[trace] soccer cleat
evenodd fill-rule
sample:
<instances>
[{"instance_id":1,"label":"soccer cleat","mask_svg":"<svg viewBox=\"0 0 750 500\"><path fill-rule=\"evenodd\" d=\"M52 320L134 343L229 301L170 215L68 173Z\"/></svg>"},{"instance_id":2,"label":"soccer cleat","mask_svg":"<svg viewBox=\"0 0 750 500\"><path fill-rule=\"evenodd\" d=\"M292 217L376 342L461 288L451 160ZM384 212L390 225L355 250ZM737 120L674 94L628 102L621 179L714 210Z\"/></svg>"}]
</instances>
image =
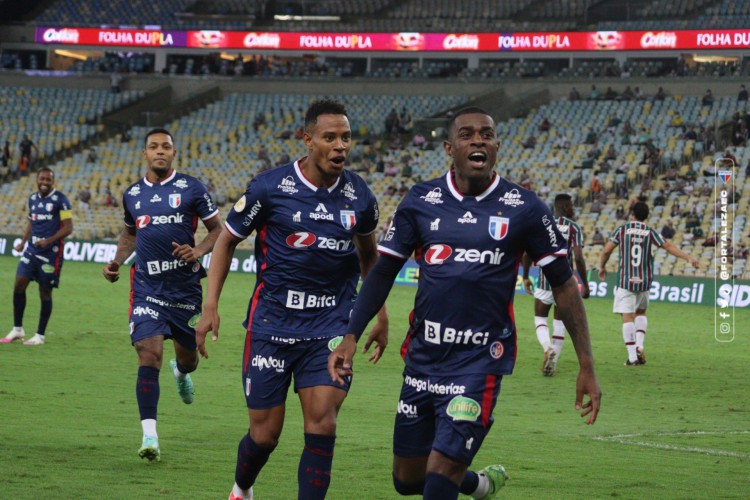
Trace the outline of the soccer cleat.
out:
<instances>
[{"instance_id":1,"label":"soccer cleat","mask_svg":"<svg viewBox=\"0 0 750 500\"><path fill-rule=\"evenodd\" d=\"M235 493L235 489L239 490L240 492L239 487L235 485L229 495L228 500L253 500L253 490L252 485L248 491L248 495L239 495Z\"/></svg>"},{"instance_id":2,"label":"soccer cleat","mask_svg":"<svg viewBox=\"0 0 750 500\"><path fill-rule=\"evenodd\" d=\"M23 345L35 345L33 346L43 345L45 342L45 338L44 336L37 333L31 338L27 341L23 342Z\"/></svg>"},{"instance_id":3,"label":"soccer cleat","mask_svg":"<svg viewBox=\"0 0 750 500\"><path fill-rule=\"evenodd\" d=\"M194 387L190 375L186 374L182 380L176 376L174 377L176 382L178 392L184 404L191 404L194 400ZM176 364L176 359L171 359L169 365L174 376Z\"/></svg>"},{"instance_id":4,"label":"soccer cleat","mask_svg":"<svg viewBox=\"0 0 750 500\"><path fill-rule=\"evenodd\" d=\"M637 359L636 361L632 362L628 359L625 363L625 366L635 366L643 364L642 362Z\"/></svg>"},{"instance_id":5,"label":"soccer cleat","mask_svg":"<svg viewBox=\"0 0 750 500\"><path fill-rule=\"evenodd\" d=\"M144 458L150 462L155 461L160 461L160 450L158 441L158 437L154 436L144 436L141 447L138 452L139 457L143 459Z\"/></svg>"},{"instance_id":6,"label":"soccer cleat","mask_svg":"<svg viewBox=\"0 0 750 500\"><path fill-rule=\"evenodd\" d=\"M557 354L554 348L550 347L545 351L544 355L544 359L542 368L542 372L544 376L550 377L554 375L556 366L556 360Z\"/></svg>"},{"instance_id":7,"label":"soccer cleat","mask_svg":"<svg viewBox=\"0 0 750 500\"><path fill-rule=\"evenodd\" d=\"M640 347L636 347L637 354L637 358L640 364L645 365L646 363L646 359L644 349Z\"/></svg>"},{"instance_id":8,"label":"soccer cleat","mask_svg":"<svg viewBox=\"0 0 750 500\"><path fill-rule=\"evenodd\" d=\"M487 494L477 499L479 500L487 500L495 498L499 491L505 484L506 481L509 477L502 465L497 464L488 466L478 472L478 475L487 477L489 484L489 488Z\"/></svg>"},{"instance_id":9,"label":"soccer cleat","mask_svg":"<svg viewBox=\"0 0 750 500\"><path fill-rule=\"evenodd\" d=\"M16 340L23 340L25 337L25 333L23 329L18 332L14 327L4 338L0 339L0 343L10 343Z\"/></svg>"}]
</instances>

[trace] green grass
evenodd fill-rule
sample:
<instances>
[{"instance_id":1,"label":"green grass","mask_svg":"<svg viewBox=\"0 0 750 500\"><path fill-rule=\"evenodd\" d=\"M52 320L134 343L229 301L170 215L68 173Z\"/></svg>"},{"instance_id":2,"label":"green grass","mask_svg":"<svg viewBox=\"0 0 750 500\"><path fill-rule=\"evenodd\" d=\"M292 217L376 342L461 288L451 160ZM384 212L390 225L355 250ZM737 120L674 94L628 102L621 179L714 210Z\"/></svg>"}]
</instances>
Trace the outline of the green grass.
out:
<instances>
[{"instance_id":1,"label":"green grass","mask_svg":"<svg viewBox=\"0 0 750 500\"><path fill-rule=\"evenodd\" d=\"M509 498L747 498L750 473L750 408L748 310L738 312L736 340L724 345L713 340L713 308L653 303L649 310L648 365L630 368L622 366L626 357L618 316L611 314L611 300L593 298L586 302L604 403L596 426L586 426L574 410L576 363L572 344L567 341L554 379L540 376L541 352L534 333L531 298L520 295L515 302L519 329L519 355L515 374L504 379L494 427L474 462L476 467L501 462L512 476L502 495ZM158 424L163 461L149 465L136 457L142 434L135 399L136 356L128 341L128 280L111 285L101 277L101 265L67 262L65 266L45 346L0 345L0 498L17 499L44 498L142 498L221 499L227 496L233 480L237 442L248 427L240 374L240 362L244 335L240 323L255 278L232 273L223 292L221 307L223 329L218 343L209 345L210 360L203 360L194 377L197 401L190 406L180 403L170 374L163 372ZM390 296L391 344L379 366L371 366L358 354L355 382L340 416L330 499L397 499L391 484L391 431L400 385L401 361L398 354L415 288L396 286ZM281 441L254 487L259 499L296 499L296 469L302 442L301 415L296 397L290 393L286 425ZM10 330L12 285L17 259L2 256L0 263L3 309L0 335ZM25 326L28 334L34 333L39 307L35 283L29 289ZM172 349L166 345L165 361Z\"/></svg>"}]
</instances>

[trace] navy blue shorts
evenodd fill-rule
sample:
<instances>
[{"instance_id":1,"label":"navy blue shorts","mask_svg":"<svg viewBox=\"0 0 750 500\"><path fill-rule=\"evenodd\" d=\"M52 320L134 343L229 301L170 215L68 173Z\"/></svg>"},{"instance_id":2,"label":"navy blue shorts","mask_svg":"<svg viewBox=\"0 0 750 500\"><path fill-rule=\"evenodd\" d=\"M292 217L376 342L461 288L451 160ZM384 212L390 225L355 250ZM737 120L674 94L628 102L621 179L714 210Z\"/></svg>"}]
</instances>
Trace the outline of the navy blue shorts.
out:
<instances>
[{"instance_id":1,"label":"navy blue shorts","mask_svg":"<svg viewBox=\"0 0 750 500\"><path fill-rule=\"evenodd\" d=\"M500 390L502 376L477 374L449 376L428 376L408 367L404 371L404 378L394 426L393 447L395 455L410 458L427 456L433 449L463 464L470 465L495 420L492 415Z\"/></svg>"},{"instance_id":2,"label":"navy blue shorts","mask_svg":"<svg viewBox=\"0 0 750 500\"><path fill-rule=\"evenodd\" d=\"M29 280L38 282L39 286L47 288L57 288L59 285L62 266L63 262L62 251L56 252L48 252L41 254L35 254L25 251L21 257L17 269L17 276L22 276L28 278Z\"/></svg>"},{"instance_id":3,"label":"navy blue shorts","mask_svg":"<svg viewBox=\"0 0 750 500\"><path fill-rule=\"evenodd\" d=\"M303 388L319 386L335 386L348 392L352 380L347 380L344 387L332 381L327 369L328 356L341 341L343 337L304 340L289 342L277 342L254 337L250 331L246 336L243 360L243 382L247 408L261 410L275 407L284 403L293 376L295 392Z\"/></svg>"},{"instance_id":4,"label":"navy blue shorts","mask_svg":"<svg viewBox=\"0 0 750 500\"><path fill-rule=\"evenodd\" d=\"M131 345L137 341L156 336L163 335L165 339L171 339L189 350L197 349L195 337L195 328L200 317L201 304L175 304L158 299L147 300L143 298L137 298L131 303L130 316L130 329Z\"/></svg>"}]
</instances>

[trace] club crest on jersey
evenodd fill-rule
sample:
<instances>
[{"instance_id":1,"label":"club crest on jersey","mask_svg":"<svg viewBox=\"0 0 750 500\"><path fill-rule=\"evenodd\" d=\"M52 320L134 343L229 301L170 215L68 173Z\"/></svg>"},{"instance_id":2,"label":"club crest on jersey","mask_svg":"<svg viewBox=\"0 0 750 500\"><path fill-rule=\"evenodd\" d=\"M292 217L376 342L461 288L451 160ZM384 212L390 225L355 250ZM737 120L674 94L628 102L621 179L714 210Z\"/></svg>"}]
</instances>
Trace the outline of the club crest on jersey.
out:
<instances>
[{"instance_id":1,"label":"club crest on jersey","mask_svg":"<svg viewBox=\"0 0 750 500\"><path fill-rule=\"evenodd\" d=\"M340 210L340 220L342 224L345 229L350 230L356 225L356 216L354 211L350 210Z\"/></svg>"},{"instance_id":2,"label":"club crest on jersey","mask_svg":"<svg viewBox=\"0 0 750 500\"><path fill-rule=\"evenodd\" d=\"M505 217L491 216L490 215L489 226L488 228L490 236L494 239L499 241L503 239L507 236L509 227L509 219Z\"/></svg>"},{"instance_id":3,"label":"club crest on jersey","mask_svg":"<svg viewBox=\"0 0 750 500\"><path fill-rule=\"evenodd\" d=\"M45 208L48 211L52 211L54 207L53 203L46 203Z\"/></svg>"},{"instance_id":4,"label":"club crest on jersey","mask_svg":"<svg viewBox=\"0 0 750 500\"><path fill-rule=\"evenodd\" d=\"M180 206L181 202L181 196L179 193L169 194L169 206L173 208L176 208Z\"/></svg>"}]
</instances>

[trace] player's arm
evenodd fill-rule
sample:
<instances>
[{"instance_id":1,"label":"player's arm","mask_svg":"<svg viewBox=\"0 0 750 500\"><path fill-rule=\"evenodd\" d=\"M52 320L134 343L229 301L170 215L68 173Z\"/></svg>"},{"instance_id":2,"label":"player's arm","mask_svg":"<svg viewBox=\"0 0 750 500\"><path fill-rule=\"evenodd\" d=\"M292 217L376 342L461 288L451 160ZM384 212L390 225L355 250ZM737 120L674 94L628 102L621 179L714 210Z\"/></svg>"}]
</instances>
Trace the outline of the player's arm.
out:
<instances>
[{"instance_id":1,"label":"player's arm","mask_svg":"<svg viewBox=\"0 0 750 500\"><path fill-rule=\"evenodd\" d=\"M533 294L533 284L529 277L529 272L532 265L532 260L528 253L524 253L522 260L522 268L523 266L522 278L525 290L529 295Z\"/></svg>"},{"instance_id":2,"label":"player's arm","mask_svg":"<svg viewBox=\"0 0 750 500\"><path fill-rule=\"evenodd\" d=\"M172 242L173 250L172 254L179 259L186 262L194 262L198 260L207 253L211 252L218 237L222 230L221 219L217 211L216 215L202 221L209 232L200 243L192 247L188 244L181 245L176 242Z\"/></svg>"},{"instance_id":3,"label":"player's arm","mask_svg":"<svg viewBox=\"0 0 750 500\"><path fill-rule=\"evenodd\" d=\"M664 240L664 244L662 246L667 252L690 263L696 269L700 267L700 262L695 258L683 251L676 245L670 240Z\"/></svg>"},{"instance_id":4,"label":"player's arm","mask_svg":"<svg viewBox=\"0 0 750 500\"><path fill-rule=\"evenodd\" d=\"M608 241L605 245L601 257L600 255L599 270L598 275L600 280L605 280L607 275L606 265L612 253L616 246L612 241Z\"/></svg>"},{"instance_id":5,"label":"player's arm","mask_svg":"<svg viewBox=\"0 0 750 500\"><path fill-rule=\"evenodd\" d=\"M136 242L136 227L124 225L119 237L116 252L114 258L105 265L103 269L103 276L109 281L115 283L119 278L119 268L135 250Z\"/></svg>"},{"instance_id":6,"label":"player's arm","mask_svg":"<svg viewBox=\"0 0 750 500\"><path fill-rule=\"evenodd\" d=\"M21 242L13 248L18 252L22 252L26 243L31 238L32 230L31 221L29 220L24 230L23 234L21 238Z\"/></svg>"},{"instance_id":7,"label":"player's arm","mask_svg":"<svg viewBox=\"0 0 750 500\"><path fill-rule=\"evenodd\" d=\"M242 240L224 227L215 241L208 272L206 297L202 309L202 315L196 327L196 341L199 352L206 359L208 355L205 346L205 340L208 332L212 330L212 340L218 340L220 319L218 312L218 304L222 289L227 277L236 247Z\"/></svg>"},{"instance_id":8,"label":"player's arm","mask_svg":"<svg viewBox=\"0 0 750 500\"><path fill-rule=\"evenodd\" d=\"M590 291L588 281L587 268L583 254L582 248L579 246L575 246L573 249L573 253L575 265L579 275L581 279L583 289L582 293L582 297L585 299L590 296Z\"/></svg>"},{"instance_id":9,"label":"player's arm","mask_svg":"<svg viewBox=\"0 0 750 500\"><path fill-rule=\"evenodd\" d=\"M377 313L377 322L369 334L366 342L363 347L362 352L364 353L368 352L373 342L377 345L369 359L373 364L378 362L387 346L388 342L389 324L389 318L385 302ZM358 252L362 277L364 280L375 264L378 258L376 237L374 232L369 235L355 235L354 242Z\"/></svg>"},{"instance_id":10,"label":"player's arm","mask_svg":"<svg viewBox=\"0 0 750 500\"><path fill-rule=\"evenodd\" d=\"M582 410L581 417L588 417L586 424L593 424L596 420L600 408L601 392L595 373L593 356L586 313L576 280L566 259L558 258L543 267L543 271L551 286L557 310L570 336L577 354L579 365L579 373L577 379L575 409ZM589 401L584 403L583 399L584 395L589 395Z\"/></svg>"}]
</instances>

